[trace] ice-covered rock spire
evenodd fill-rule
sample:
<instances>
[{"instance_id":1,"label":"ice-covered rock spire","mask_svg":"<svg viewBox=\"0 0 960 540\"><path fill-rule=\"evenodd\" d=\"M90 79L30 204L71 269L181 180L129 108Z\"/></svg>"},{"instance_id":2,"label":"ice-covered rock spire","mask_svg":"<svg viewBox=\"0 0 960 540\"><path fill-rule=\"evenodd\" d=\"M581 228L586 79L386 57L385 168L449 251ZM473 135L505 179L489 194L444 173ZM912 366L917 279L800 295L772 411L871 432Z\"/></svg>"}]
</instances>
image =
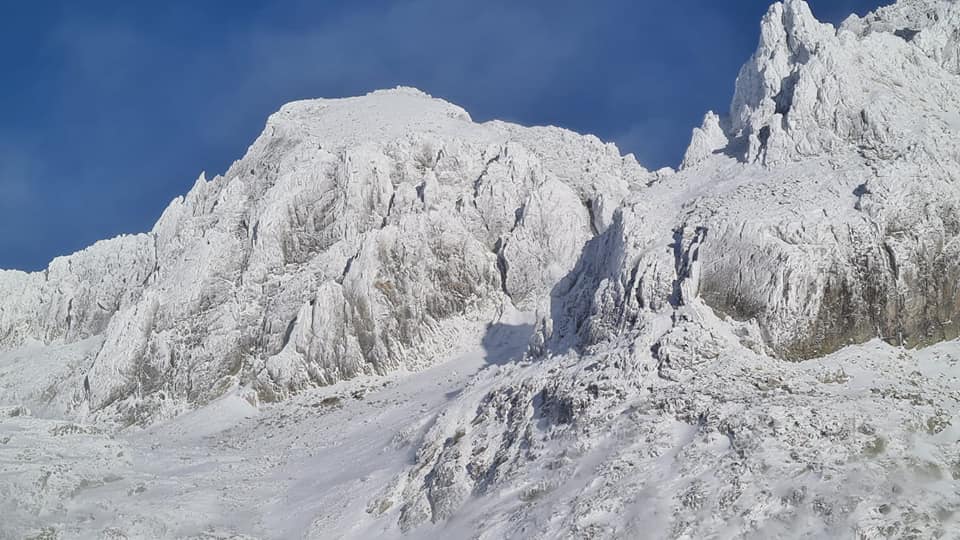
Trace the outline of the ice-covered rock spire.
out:
<instances>
[{"instance_id":1,"label":"ice-covered rock spire","mask_svg":"<svg viewBox=\"0 0 960 540\"><path fill-rule=\"evenodd\" d=\"M710 111L706 114L701 127L694 128L690 144L686 151L682 162L681 169L685 169L696 165L715 153L723 150L728 146L729 141L722 124L723 120L714 111Z\"/></svg>"},{"instance_id":2,"label":"ice-covered rock spire","mask_svg":"<svg viewBox=\"0 0 960 540\"><path fill-rule=\"evenodd\" d=\"M807 63L816 52L821 43L833 37L833 30L830 25L821 23L815 19L808 5L802 0L789 0L784 3L772 4L762 21L760 41L757 50L739 72L731 109L733 131L748 131L789 105L799 66Z\"/></svg>"},{"instance_id":3,"label":"ice-covered rock spire","mask_svg":"<svg viewBox=\"0 0 960 540\"><path fill-rule=\"evenodd\" d=\"M711 111L707 114L701 127L694 130L690 145L683 159L682 168L691 167L724 148L746 161L771 163L791 157L797 145L778 135L788 129L788 114L793 106L797 87L804 69L837 40L833 26L817 21L805 0L788 0L771 5L762 21L759 43L756 51L742 67L737 78L729 119L720 117ZM821 149L817 145L803 144L803 153L809 154Z\"/></svg>"},{"instance_id":4,"label":"ice-covered rock spire","mask_svg":"<svg viewBox=\"0 0 960 540\"><path fill-rule=\"evenodd\" d=\"M762 20L760 41L757 50L739 72L731 108L731 128L735 135L742 137L747 141L745 158L749 161L757 160L770 147L771 139L775 134L783 130L803 68L823 47L825 43L835 39L832 25L820 23L814 16L806 2L802 0L787 0L786 2L773 4Z\"/></svg>"},{"instance_id":5,"label":"ice-covered rock spire","mask_svg":"<svg viewBox=\"0 0 960 540\"><path fill-rule=\"evenodd\" d=\"M838 30L817 20L804 0L790 0L772 5L762 22L758 49L739 72L731 108L730 131L742 160L771 166L806 157L839 153L856 148L861 154L882 158L894 156L930 138L920 134L926 128L916 115L905 111L928 108L936 114L942 107L932 105L932 99L954 99L944 94L938 80L955 74L960 40L954 31L960 21L960 5L955 2L902 2L875 12L862 19L852 17Z\"/></svg>"}]
</instances>

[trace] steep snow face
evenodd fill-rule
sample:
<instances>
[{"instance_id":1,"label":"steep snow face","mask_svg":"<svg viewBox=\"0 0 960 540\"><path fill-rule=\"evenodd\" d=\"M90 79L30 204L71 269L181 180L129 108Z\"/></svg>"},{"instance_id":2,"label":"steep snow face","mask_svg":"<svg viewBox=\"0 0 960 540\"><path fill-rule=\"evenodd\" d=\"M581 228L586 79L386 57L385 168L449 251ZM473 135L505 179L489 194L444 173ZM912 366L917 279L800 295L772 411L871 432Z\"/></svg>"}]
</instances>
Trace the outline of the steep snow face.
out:
<instances>
[{"instance_id":1,"label":"steep snow face","mask_svg":"<svg viewBox=\"0 0 960 540\"><path fill-rule=\"evenodd\" d=\"M411 89L395 89L357 98L292 102L270 118L263 134L225 175L208 181L202 175L187 195L173 201L150 233L103 242L81 253L55 260L44 274L0 273L0 290L6 293L0 317L0 348L15 348L32 342L66 343L101 335L104 344L88 361L90 366L57 383L54 393L71 395L70 410L129 422L155 419L207 401L240 384L254 392L249 399L275 400L311 385L324 385L353 376L424 367L455 346L458 339L489 321L506 303L532 310L573 267L585 242L609 226L615 209L632 187L646 183L648 174L630 157L621 157L615 146L556 128L526 128L499 122L475 125L463 109Z\"/></svg>"}]
</instances>

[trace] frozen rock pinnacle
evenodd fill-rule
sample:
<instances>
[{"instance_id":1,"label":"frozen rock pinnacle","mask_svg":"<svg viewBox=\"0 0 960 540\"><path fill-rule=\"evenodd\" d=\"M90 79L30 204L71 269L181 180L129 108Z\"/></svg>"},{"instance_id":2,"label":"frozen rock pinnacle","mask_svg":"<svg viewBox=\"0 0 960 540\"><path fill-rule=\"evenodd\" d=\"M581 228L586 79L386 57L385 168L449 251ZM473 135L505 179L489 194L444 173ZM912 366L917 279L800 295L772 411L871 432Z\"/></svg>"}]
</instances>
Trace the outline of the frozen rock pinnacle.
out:
<instances>
[{"instance_id":1,"label":"frozen rock pinnacle","mask_svg":"<svg viewBox=\"0 0 960 540\"><path fill-rule=\"evenodd\" d=\"M726 132L721 125L721 119L715 112L711 111L706 114L701 127L694 129L691 141L686 151L680 169L685 169L696 165L705 160L714 154L727 149L729 142Z\"/></svg>"}]
</instances>

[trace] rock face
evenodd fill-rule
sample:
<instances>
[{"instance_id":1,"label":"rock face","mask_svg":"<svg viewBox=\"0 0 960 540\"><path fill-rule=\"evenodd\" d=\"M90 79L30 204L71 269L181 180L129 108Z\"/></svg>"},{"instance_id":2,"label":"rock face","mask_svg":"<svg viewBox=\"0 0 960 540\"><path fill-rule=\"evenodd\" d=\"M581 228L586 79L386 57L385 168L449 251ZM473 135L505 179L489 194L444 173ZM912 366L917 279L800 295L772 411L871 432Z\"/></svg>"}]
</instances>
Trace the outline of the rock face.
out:
<instances>
[{"instance_id":1,"label":"rock face","mask_svg":"<svg viewBox=\"0 0 960 540\"><path fill-rule=\"evenodd\" d=\"M476 125L462 109L408 88L348 99L290 103L270 118L263 134L225 175L208 181L202 175L187 195L173 201L150 233L102 242L78 254L55 260L45 273L5 272L0 279L5 298L0 317L0 347L13 348L28 342L66 343L101 335L105 342L86 370L64 383L59 392L75 392L74 408L132 421L149 421L201 404L242 383L262 399L277 400L298 389L367 374L423 367L452 348L458 336L489 320L506 302L530 309L572 269L585 242L608 227L615 209L633 186L643 185L648 175L631 157L622 157L613 145L555 128L525 128L499 122Z\"/></svg>"},{"instance_id":2,"label":"rock face","mask_svg":"<svg viewBox=\"0 0 960 540\"><path fill-rule=\"evenodd\" d=\"M957 206L960 202L957 134L960 129L960 81L950 59L957 45L943 42L945 32L956 37L960 7L950 2L905 2L880 11L864 20L850 19L837 31L814 20L804 1L773 7L763 21L760 49L741 71L732 108L732 136L746 139L744 160L776 164L761 188L755 181L748 191L771 190L768 206L782 205L784 196L796 200L786 212L766 211L760 220L733 217L745 205L743 188L724 197L722 210L708 222L690 224L711 230L713 240L704 244L704 257L709 257L702 285L706 302L739 319L757 318L774 350L786 357L809 357L877 336L896 344L919 345L956 337L960 293L957 289ZM744 277L743 260L752 268ZM716 207L717 200L697 204ZM910 28L910 37L899 30Z\"/></svg>"}]
</instances>

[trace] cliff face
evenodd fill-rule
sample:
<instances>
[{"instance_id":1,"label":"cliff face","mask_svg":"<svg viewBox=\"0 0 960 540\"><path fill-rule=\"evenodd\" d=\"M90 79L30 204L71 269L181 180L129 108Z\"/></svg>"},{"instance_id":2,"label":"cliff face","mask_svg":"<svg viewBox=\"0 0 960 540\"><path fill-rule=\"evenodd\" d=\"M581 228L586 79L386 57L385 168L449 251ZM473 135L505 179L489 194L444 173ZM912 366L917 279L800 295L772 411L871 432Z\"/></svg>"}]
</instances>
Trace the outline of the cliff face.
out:
<instances>
[{"instance_id":1,"label":"cliff face","mask_svg":"<svg viewBox=\"0 0 960 540\"><path fill-rule=\"evenodd\" d=\"M763 162L769 170L749 187L696 205L723 208L705 220L692 208L690 225L711 229L715 241L705 242L703 295L708 304L739 319L757 318L772 350L787 358L808 358L875 337L909 347L958 337L957 311L960 307L957 209L960 202L957 134L960 129L960 82L956 66L958 6L947 2L903 2L862 19L850 18L836 31L815 21L803 1L773 7L763 21L760 48L740 72L732 110L732 143L743 160ZM760 206L750 202L769 189Z\"/></svg>"}]
</instances>

